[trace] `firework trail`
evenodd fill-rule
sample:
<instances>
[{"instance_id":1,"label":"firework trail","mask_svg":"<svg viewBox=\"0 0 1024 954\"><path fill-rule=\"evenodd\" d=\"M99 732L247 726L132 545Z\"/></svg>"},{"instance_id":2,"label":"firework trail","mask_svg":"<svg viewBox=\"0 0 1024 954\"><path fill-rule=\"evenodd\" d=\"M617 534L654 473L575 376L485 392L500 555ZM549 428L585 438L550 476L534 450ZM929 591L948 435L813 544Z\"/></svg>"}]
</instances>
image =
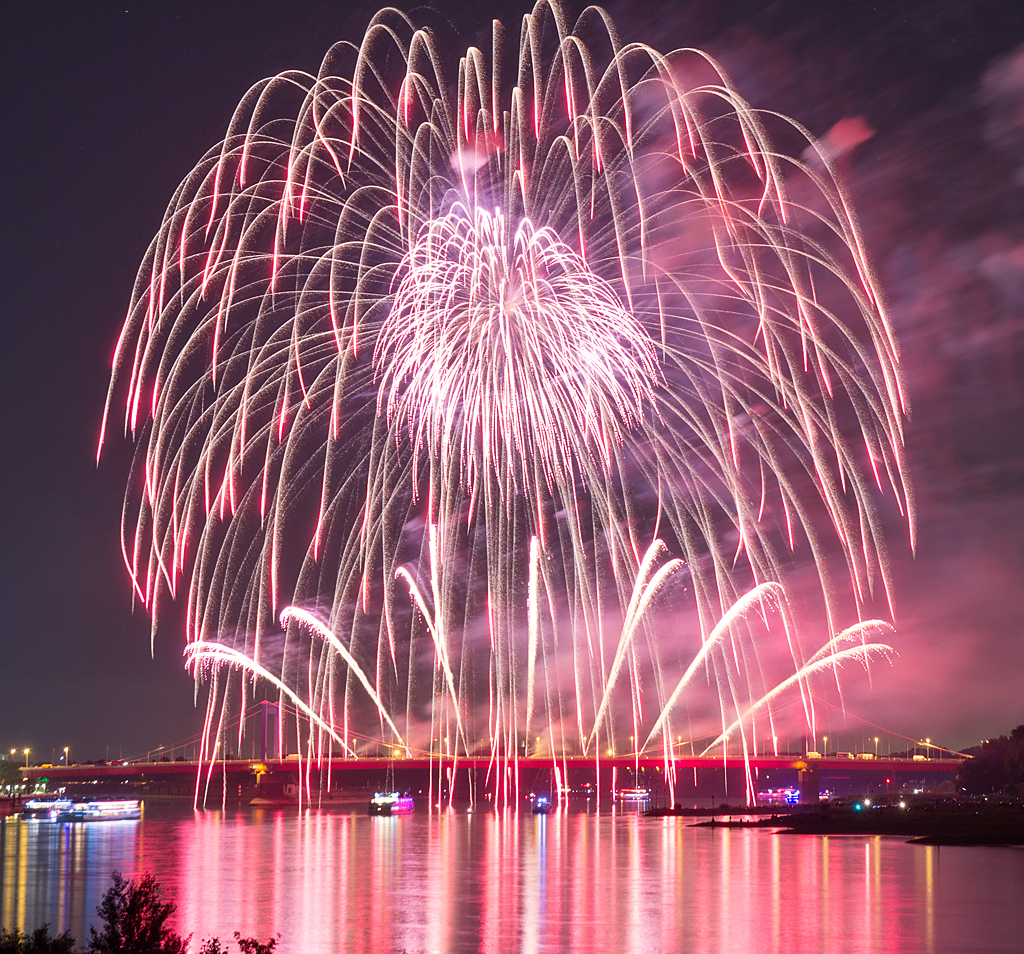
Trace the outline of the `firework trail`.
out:
<instances>
[{"instance_id":1,"label":"firework trail","mask_svg":"<svg viewBox=\"0 0 1024 954\"><path fill-rule=\"evenodd\" d=\"M252 691L275 639L273 687L301 703L319 747L358 719L404 745L515 755L541 725L556 749L593 752L615 742L617 719L638 738L670 734L684 682L702 665L719 692L721 726L763 718L780 680L766 672L753 634L774 618L784 626L793 691L808 692L804 678L883 651L835 642L844 617L856 620L888 579L877 501L890 492L913 527L901 432L904 405L896 347L850 206L824 155L810 167L797 160L809 138L795 123L751 109L707 55L622 44L604 11L590 7L573 26L556 3L540 2L524 20L516 54L496 21L490 60L475 47L451 61L436 36L393 9L375 15L360 43L334 45L316 76L292 71L256 84L239 103L223 142L208 152L177 190L142 266L115 356L103 432L119 413L137 448L123 515L124 556L138 596L154 619L184 590L189 658L197 676L226 668L219 704ZM830 661L802 650L781 588L811 564ZM697 614L696 655L680 686L677 641L656 630L652 614L672 596Z\"/></svg>"}]
</instances>

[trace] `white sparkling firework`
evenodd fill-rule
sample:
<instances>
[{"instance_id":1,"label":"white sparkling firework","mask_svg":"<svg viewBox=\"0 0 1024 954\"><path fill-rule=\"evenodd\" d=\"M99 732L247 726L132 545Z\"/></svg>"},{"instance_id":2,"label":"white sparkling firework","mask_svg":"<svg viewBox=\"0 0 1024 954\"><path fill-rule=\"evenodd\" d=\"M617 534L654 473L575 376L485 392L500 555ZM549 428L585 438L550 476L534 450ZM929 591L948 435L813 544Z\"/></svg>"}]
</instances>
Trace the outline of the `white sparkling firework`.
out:
<instances>
[{"instance_id":1,"label":"white sparkling firework","mask_svg":"<svg viewBox=\"0 0 1024 954\"><path fill-rule=\"evenodd\" d=\"M474 486L477 464L496 475L518 475L521 487L531 487L535 467L544 477L544 485L569 480L579 457L593 451L608 464L611 442L621 445L630 427L639 428L653 405L659 372L653 343L639 322L623 307L612 285L590 270L583 259L547 229L536 230L528 219L520 220L511 231L501 209L458 209L427 223L400 267L401 282L376 343L375 364L384 381L380 392L393 428L408 421L412 446L425 448L433 459L457 458L467 470L467 484Z\"/></svg>"},{"instance_id":2,"label":"white sparkling firework","mask_svg":"<svg viewBox=\"0 0 1024 954\"><path fill-rule=\"evenodd\" d=\"M537 731L559 752L592 753L628 733L670 750L671 723L698 669L717 687L720 728L735 722L749 751L780 693L797 692L811 720L810 680L888 649L833 636L889 588L877 500L890 493L913 527L902 445L903 400L896 347L847 199L824 156L810 167L797 160L808 140L796 125L750 108L708 56L620 43L609 18L593 7L572 27L557 3L540 2L526 18L510 70L503 30L496 21L491 59L470 47L449 78L443 42L394 9L376 14L360 44L337 43L315 76L293 71L256 84L239 105L223 142L208 153L179 187L144 261L117 349L103 429L118 405L138 449L124 509L124 556L138 596L155 619L185 584L190 665L215 677L209 705L242 704L258 678L306 713L311 752L359 730L421 749L513 755ZM780 586L818 595L826 655L804 654ZM788 671L773 675L755 634L773 620L784 629ZM691 620L692 665L680 667L680 627ZM773 146L772 126L791 142L785 152Z\"/></svg>"}]
</instances>

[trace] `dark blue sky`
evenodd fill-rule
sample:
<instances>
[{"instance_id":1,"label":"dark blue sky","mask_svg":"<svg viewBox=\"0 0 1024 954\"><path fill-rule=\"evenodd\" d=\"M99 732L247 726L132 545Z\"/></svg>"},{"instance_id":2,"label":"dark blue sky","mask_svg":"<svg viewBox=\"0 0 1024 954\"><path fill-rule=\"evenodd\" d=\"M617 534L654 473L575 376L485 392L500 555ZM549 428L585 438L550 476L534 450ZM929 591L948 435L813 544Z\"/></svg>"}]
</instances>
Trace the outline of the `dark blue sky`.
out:
<instances>
[{"instance_id":1,"label":"dark blue sky","mask_svg":"<svg viewBox=\"0 0 1024 954\"><path fill-rule=\"evenodd\" d=\"M238 99L254 81L287 68L314 70L332 41L359 38L375 4L233 2L118 4L24 3L5 11L2 47L2 296L2 567L0 571L0 749L29 746L43 757L69 743L82 758L138 751L194 733L200 722L181 663L182 632L173 617L163 624L151 659L148 618L133 609L117 531L129 449L116 441L97 470L93 458L111 354L140 260L176 185L222 132ZM920 547L912 560L898 526L893 527L900 661L850 698L851 711L911 735L965 745L1024 721L1024 63L1006 59L1024 42L1024 6L1017 3L906 0L895 15L886 4L694 0L689 4L629 1L609 5L625 36L662 48L699 45L718 57L753 104L790 113L821 136L843 119L860 116L874 134L841 160L900 335L913 408L908 434L912 472L920 503ZM469 43L486 44L494 14L514 33L524 6L483 2L433 5Z\"/></svg>"}]
</instances>

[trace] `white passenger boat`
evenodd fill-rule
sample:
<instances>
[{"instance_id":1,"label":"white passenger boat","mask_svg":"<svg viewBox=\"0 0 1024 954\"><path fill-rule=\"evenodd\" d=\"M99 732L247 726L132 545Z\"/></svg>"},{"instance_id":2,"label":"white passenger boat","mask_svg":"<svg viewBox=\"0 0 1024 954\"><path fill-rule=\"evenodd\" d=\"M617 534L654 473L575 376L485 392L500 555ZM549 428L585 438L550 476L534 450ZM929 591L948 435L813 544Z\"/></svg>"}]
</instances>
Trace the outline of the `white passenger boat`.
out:
<instances>
[{"instance_id":1,"label":"white passenger boat","mask_svg":"<svg viewBox=\"0 0 1024 954\"><path fill-rule=\"evenodd\" d=\"M49 819L56 818L57 813L71 805L72 801L68 798L55 796L43 796L27 799L22 806L21 813L23 818Z\"/></svg>"},{"instance_id":2,"label":"white passenger boat","mask_svg":"<svg viewBox=\"0 0 1024 954\"><path fill-rule=\"evenodd\" d=\"M142 802L138 799L90 799L92 800L75 801L62 805L51 813L51 819L61 822L87 822L132 819L140 819L142 812Z\"/></svg>"}]
</instances>

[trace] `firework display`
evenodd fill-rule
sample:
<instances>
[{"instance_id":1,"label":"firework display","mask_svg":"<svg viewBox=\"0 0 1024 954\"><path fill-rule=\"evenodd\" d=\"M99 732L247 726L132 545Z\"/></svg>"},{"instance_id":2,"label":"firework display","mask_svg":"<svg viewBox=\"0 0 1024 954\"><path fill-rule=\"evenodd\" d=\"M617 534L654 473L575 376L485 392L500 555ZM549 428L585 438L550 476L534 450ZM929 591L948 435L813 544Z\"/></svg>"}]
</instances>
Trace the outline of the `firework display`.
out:
<instances>
[{"instance_id":1,"label":"firework display","mask_svg":"<svg viewBox=\"0 0 1024 954\"><path fill-rule=\"evenodd\" d=\"M878 502L890 495L914 526L903 456L903 399L897 349L847 198L825 155L794 122L753 110L706 54L621 43L606 13L591 7L572 25L558 3L538 2L516 39L495 22L491 53L472 48L454 59L434 33L393 9L376 14L360 42L334 45L316 76L290 71L255 85L238 105L223 142L208 152L176 191L142 265L116 353L100 446L120 420L137 447L123 514L124 557L138 598L157 621L175 597L186 604L187 661L210 686L207 732L255 691L286 696L305 721L298 731L309 755L350 752L355 734L412 750L509 758L535 749L592 756L633 746L666 751L686 725L685 696L698 677L715 690L718 743L736 737L751 752L780 699L795 696L812 722L811 682L891 650L877 638L887 624L862 619L890 595ZM785 647L785 672L761 649L769 639ZM795 612L785 595L796 587L809 611Z\"/></svg>"}]
</instances>

